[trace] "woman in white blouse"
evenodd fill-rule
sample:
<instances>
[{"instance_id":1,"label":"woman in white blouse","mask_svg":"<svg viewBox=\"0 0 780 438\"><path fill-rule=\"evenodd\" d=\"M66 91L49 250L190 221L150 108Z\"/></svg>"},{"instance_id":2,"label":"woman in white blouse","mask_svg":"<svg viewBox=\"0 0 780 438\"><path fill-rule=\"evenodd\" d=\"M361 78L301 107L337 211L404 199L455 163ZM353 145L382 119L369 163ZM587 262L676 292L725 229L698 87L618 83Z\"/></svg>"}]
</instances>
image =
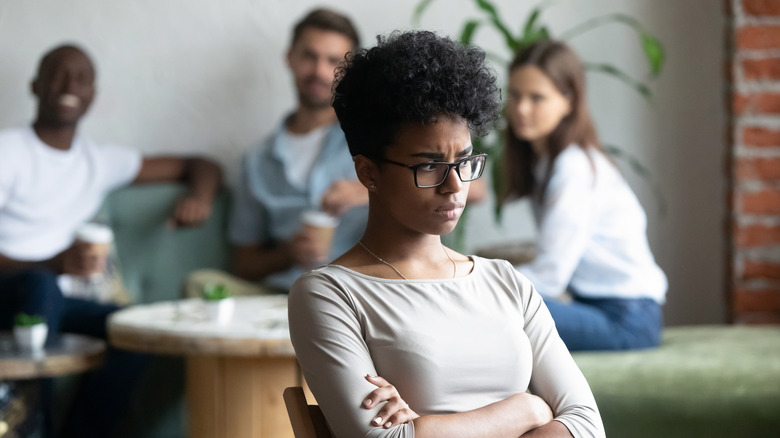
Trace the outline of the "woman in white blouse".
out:
<instances>
[{"instance_id":1,"label":"woman in white blouse","mask_svg":"<svg viewBox=\"0 0 780 438\"><path fill-rule=\"evenodd\" d=\"M601 149L596 132L587 109L584 70L577 56L564 44L553 41L542 41L532 45L518 54L509 69L509 94L506 109L508 124L504 164L509 198L530 196L538 229L537 256L532 263L517 267L534 285L543 297L555 321L558 332L570 350L615 350L652 347L658 344L662 328L661 306L665 299L668 280L655 262L646 238L646 216L640 204L622 176ZM570 297L569 301L559 300L566 291Z\"/></svg>"},{"instance_id":2,"label":"woman in white blouse","mask_svg":"<svg viewBox=\"0 0 780 438\"><path fill-rule=\"evenodd\" d=\"M484 51L464 46L429 32L407 32L380 39L377 47L353 53L339 70L333 103L353 156L359 179L369 192L369 220L360 243L327 266L304 274L291 289L289 300L290 333L302 371L336 437L602 437L605 432L590 388L555 330L553 320L532 284L507 262L464 256L443 246L440 236L453 230L465 206L470 182L481 176L486 156L473 154L470 131L483 135L500 113L499 91L494 74L486 67Z\"/></svg>"}]
</instances>

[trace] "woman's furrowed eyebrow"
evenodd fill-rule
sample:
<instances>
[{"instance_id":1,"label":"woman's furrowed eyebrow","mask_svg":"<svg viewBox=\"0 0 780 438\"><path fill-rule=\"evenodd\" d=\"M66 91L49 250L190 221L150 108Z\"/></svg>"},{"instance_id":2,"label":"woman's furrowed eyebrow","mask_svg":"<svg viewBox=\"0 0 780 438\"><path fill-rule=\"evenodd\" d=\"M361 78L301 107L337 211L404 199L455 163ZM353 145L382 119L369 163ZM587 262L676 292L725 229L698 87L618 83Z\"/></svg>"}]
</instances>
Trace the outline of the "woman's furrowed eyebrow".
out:
<instances>
[{"instance_id":1,"label":"woman's furrowed eyebrow","mask_svg":"<svg viewBox=\"0 0 780 438\"><path fill-rule=\"evenodd\" d=\"M422 152L420 153L412 154L411 157L416 157L427 158L433 160L437 160L441 161L445 158L445 154L441 153L430 153ZM456 156L461 157L469 155L472 152L473 148L471 145L459 152Z\"/></svg>"},{"instance_id":2,"label":"woman's furrowed eyebrow","mask_svg":"<svg viewBox=\"0 0 780 438\"><path fill-rule=\"evenodd\" d=\"M473 146L470 145L457 154L458 157L461 157L466 156L472 153L473 150Z\"/></svg>"}]
</instances>

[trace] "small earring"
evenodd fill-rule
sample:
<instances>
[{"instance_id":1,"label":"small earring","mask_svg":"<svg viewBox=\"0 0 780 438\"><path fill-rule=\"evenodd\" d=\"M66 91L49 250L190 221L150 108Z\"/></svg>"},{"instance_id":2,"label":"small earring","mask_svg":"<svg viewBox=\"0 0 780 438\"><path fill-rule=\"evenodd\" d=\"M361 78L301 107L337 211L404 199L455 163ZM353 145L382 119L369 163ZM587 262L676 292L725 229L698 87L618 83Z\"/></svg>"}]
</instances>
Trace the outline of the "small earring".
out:
<instances>
[{"instance_id":1,"label":"small earring","mask_svg":"<svg viewBox=\"0 0 780 438\"><path fill-rule=\"evenodd\" d=\"M374 190L376 189L376 185L375 184L371 184L369 187L369 190Z\"/></svg>"}]
</instances>

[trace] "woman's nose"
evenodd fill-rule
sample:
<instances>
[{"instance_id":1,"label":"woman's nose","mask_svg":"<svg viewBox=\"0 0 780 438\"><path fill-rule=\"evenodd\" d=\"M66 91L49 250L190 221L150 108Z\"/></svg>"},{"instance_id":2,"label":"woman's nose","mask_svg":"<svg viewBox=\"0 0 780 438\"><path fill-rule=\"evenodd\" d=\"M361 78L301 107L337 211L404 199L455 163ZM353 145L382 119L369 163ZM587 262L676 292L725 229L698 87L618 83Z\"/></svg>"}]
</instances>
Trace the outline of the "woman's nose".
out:
<instances>
[{"instance_id":1,"label":"woman's nose","mask_svg":"<svg viewBox=\"0 0 780 438\"><path fill-rule=\"evenodd\" d=\"M529 99L520 99L517 104L517 110L519 115L526 116L530 113L532 107L531 103Z\"/></svg>"},{"instance_id":2,"label":"woman's nose","mask_svg":"<svg viewBox=\"0 0 780 438\"><path fill-rule=\"evenodd\" d=\"M448 174L443 182L439 187L443 189L445 193L450 192L456 193L460 191L463 187L463 183L458 173L454 167L451 167Z\"/></svg>"}]
</instances>

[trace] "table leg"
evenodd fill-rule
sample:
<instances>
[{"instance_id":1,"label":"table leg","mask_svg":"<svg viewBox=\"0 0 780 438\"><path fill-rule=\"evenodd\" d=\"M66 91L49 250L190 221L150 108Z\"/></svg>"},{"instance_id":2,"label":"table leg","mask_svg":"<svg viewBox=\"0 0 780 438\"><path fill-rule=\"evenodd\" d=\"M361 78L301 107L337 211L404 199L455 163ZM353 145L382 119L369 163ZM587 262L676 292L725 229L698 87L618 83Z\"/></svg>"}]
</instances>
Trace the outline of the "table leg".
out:
<instances>
[{"instance_id":1,"label":"table leg","mask_svg":"<svg viewBox=\"0 0 780 438\"><path fill-rule=\"evenodd\" d=\"M187 361L187 395L189 422L189 437L194 438L206 437L211 438L232 437L276 438L293 437L282 394L286 387L300 385L300 380L297 362L294 357L284 358L259 358L196 356L188 356Z\"/></svg>"}]
</instances>

